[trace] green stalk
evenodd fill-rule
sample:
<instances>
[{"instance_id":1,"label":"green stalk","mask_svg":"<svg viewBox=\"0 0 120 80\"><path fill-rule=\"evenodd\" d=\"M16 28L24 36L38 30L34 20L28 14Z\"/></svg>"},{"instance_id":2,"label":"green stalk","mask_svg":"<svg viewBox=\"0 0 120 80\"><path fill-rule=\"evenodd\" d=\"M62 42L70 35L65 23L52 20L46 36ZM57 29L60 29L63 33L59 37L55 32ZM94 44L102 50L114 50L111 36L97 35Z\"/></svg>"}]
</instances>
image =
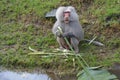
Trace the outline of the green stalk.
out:
<instances>
[{"instance_id":1,"label":"green stalk","mask_svg":"<svg viewBox=\"0 0 120 80\"><path fill-rule=\"evenodd\" d=\"M86 67L87 65L88 68L89 66L85 60L83 59L81 55L79 55L82 60L82 61L81 61L77 55L75 55L76 58L78 62L83 68L87 75L90 76L91 80L94 80L94 78L89 72ZM64 37L65 40L68 45L73 53L74 54L76 54L72 47L66 37ZM63 33L61 27L58 27L58 31L59 30L62 35ZM83 63L82 62L83 61ZM85 66L85 65L86 65L86 66Z\"/></svg>"}]
</instances>

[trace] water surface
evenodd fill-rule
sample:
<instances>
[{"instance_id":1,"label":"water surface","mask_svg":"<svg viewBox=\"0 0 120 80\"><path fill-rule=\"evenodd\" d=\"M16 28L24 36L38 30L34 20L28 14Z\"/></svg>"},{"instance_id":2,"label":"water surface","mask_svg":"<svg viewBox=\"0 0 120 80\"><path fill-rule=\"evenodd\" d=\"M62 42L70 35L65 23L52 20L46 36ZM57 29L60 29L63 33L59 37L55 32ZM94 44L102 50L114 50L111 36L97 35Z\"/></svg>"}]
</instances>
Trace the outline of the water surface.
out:
<instances>
[{"instance_id":1,"label":"water surface","mask_svg":"<svg viewBox=\"0 0 120 80\"><path fill-rule=\"evenodd\" d=\"M24 72L20 72L6 71L1 71L0 74L0 80L52 80L47 74L39 73L32 73Z\"/></svg>"},{"instance_id":2,"label":"water surface","mask_svg":"<svg viewBox=\"0 0 120 80\"><path fill-rule=\"evenodd\" d=\"M70 75L72 74L68 75L61 75L63 76L58 75L53 72L48 72L36 71L30 72L26 71L22 71L18 70L20 71L12 70L0 70L0 80L76 80L76 79L75 75Z\"/></svg>"}]
</instances>

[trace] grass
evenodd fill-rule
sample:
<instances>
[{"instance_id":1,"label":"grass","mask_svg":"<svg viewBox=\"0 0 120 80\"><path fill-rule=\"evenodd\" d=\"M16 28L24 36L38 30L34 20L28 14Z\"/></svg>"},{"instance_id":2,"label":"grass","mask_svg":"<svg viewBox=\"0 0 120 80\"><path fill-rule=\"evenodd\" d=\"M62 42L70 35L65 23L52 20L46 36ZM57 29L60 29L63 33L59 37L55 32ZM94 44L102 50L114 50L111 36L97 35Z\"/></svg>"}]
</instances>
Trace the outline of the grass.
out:
<instances>
[{"instance_id":1,"label":"grass","mask_svg":"<svg viewBox=\"0 0 120 80\"><path fill-rule=\"evenodd\" d=\"M3 34L1 35L0 36L0 52L1 58L0 56L1 62L0 60L1 65L9 66L13 65L14 66L23 66L23 67L33 66L35 67L37 63L37 67L38 66L43 63L42 62L42 60L40 63L35 61L39 61L39 57L36 58L35 56L30 56L26 55L31 51L27 48L30 46L39 50L44 48L47 49L55 43L52 43L56 40L52 37L54 37L51 32L50 27L51 27L50 24L52 22L45 21L44 23L45 17L45 13L49 11L53 8L57 6L55 5L60 1L56 0L46 1L40 0L42 1L36 0L2 0L0 3L1 6L0 11L1 15L0 16L0 34ZM36 64L34 64L35 62Z\"/></svg>"},{"instance_id":2,"label":"grass","mask_svg":"<svg viewBox=\"0 0 120 80\"><path fill-rule=\"evenodd\" d=\"M106 21L105 19L113 14L118 14L120 13L119 8L119 0L91 0L83 2L79 2L79 0L73 0L69 1L65 0L60 1L58 0L53 0L47 1L41 0L1 0L0 3L1 6L0 11L1 15L0 16L0 46L0 64L4 66L20 66L25 68L26 67L40 67L49 69L50 68L54 69L54 68L62 70L73 69L73 68L77 69L81 69L81 68L76 61L74 67L73 62L73 58L75 57L70 57L67 59L63 57L58 57L40 58L42 57L36 55L32 56L28 55L29 52L32 52L27 48L30 46L35 49L41 51L41 50L45 50L47 51L55 49L58 45L52 33L51 32L52 25L54 24L54 21L49 19L45 19L44 17L46 12L49 12L51 9L56 8L60 5L59 2L63 5L72 5L76 8L78 13L80 16L80 21L84 27L85 33L85 38L93 39L91 38L94 36L98 36L97 40L102 42L107 46L103 47L98 47L94 45L88 45L87 43L81 42L80 43L80 53L90 66L97 66L101 65L107 67L111 66L114 62L119 62L119 56L120 50L119 45L120 47L120 41L119 37L120 33L120 29L119 27L120 25L117 17L113 16L108 20ZM83 20L87 21L85 22L87 23L82 23ZM91 4L87 3L84 3L88 1Z\"/></svg>"},{"instance_id":3,"label":"grass","mask_svg":"<svg viewBox=\"0 0 120 80\"><path fill-rule=\"evenodd\" d=\"M110 0L101 1L103 0L98 1L100 0L95 0L94 7L93 6L91 11L94 11L95 12L92 12L93 13L99 18L102 20L105 20L106 17L113 14L119 14L120 13L119 8L120 10L119 3L120 3L119 0L112 0L114 1ZM94 10L95 8L96 10L95 11ZM111 3L111 1L112 1L112 2Z\"/></svg>"}]
</instances>

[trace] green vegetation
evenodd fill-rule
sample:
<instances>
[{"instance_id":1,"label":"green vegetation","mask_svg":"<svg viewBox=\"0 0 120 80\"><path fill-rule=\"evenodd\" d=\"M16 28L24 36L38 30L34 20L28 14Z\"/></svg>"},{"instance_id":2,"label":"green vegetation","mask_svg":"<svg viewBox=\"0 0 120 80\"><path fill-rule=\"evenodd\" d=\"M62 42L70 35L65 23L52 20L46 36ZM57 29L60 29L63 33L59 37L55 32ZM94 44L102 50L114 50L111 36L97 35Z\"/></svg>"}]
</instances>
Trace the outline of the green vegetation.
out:
<instances>
[{"instance_id":1,"label":"green vegetation","mask_svg":"<svg viewBox=\"0 0 120 80\"><path fill-rule=\"evenodd\" d=\"M106 70L104 69L100 69L100 67L92 67L88 68L89 73L92 75L93 79L90 80L97 80L95 79L99 80L103 79L106 80L110 80L111 79L116 80L117 78L115 75L111 74ZM84 70L80 72L79 72L77 76L78 76L78 80L89 80L90 78L90 76L86 75L85 71Z\"/></svg>"},{"instance_id":2,"label":"green vegetation","mask_svg":"<svg viewBox=\"0 0 120 80\"><path fill-rule=\"evenodd\" d=\"M46 1L44 0L39 1L39 0L2 0L0 3L1 6L0 11L1 15L0 16L0 45L0 55L1 62L0 60L1 65L12 66L21 66L25 67L32 66L39 66L39 64L42 64L44 60L42 62L36 62L40 60L39 59L38 57L37 60L35 56L28 56L28 53L31 51L27 48L30 46L39 50L43 49L43 48L47 49L51 46L55 44L55 40L54 37L51 32L51 25L54 24L44 18L46 12L50 11L51 9L55 7L58 2L57 0ZM36 64L38 65L35 65Z\"/></svg>"},{"instance_id":3,"label":"green vegetation","mask_svg":"<svg viewBox=\"0 0 120 80\"><path fill-rule=\"evenodd\" d=\"M80 16L80 22L84 28L85 32L85 37L91 39L94 37L92 36L98 36L97 40L104 43L106 47L100 47L93 45L88 45L87 43L81 42L80 43L80 52L83 57L90 66L100 66L108 67L112 65L113 63L118 62L120 61L120 37L119 39L120 31L120 20L119 22L120 14L120 6L119 8L120 1L118 0L70 0L72 1L66 0L1 0L0 3L1 6L0 11L0 35L0 65L7 66L16 66L23 67L40 67L49 69L49 68L53 69L66 70L70 68L82 69L81 68L76 61L74 66L73 61L73 55L66 59L63 55L63 57L59 56L43 57L36 55L28 55L28 53L32 52L28 49L30 45L34 49L41 51L46 51L48 52L58 47L58 45L52 33L51 34L51 29L54 22L52 19L45 19L45 14L54 8L56 8L61 5L73 5L76 9L78 13Z\"/></svg>"}]
</instances>

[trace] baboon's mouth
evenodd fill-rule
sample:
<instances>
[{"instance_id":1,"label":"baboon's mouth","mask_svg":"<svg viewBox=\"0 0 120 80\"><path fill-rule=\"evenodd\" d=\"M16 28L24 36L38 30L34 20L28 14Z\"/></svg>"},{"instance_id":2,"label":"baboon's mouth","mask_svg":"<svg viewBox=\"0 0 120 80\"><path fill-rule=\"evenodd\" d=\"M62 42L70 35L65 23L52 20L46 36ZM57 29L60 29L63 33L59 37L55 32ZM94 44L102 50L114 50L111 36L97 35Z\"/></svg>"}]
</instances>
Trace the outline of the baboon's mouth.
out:
<instances>
[{"instance_id":1,"label":"baboon's mouth","mask_svg":"<svg viewBox=\"0 0 120 80\"><path fill-rule=\"evenodd\" d=\"M64 21L66 24L69 23L69 16L65 16L64 19Z\"/></svg>"},{"instance_id":2,"label":"baboon's mouth","mask_svg":"<svg viewBox=\"0 0 120 80\"><path fill-rule=\"evenodd\" d=\"M66 24L69 23L69 20L64 20L64 21Z\"/></svg>"}]
</instances>

